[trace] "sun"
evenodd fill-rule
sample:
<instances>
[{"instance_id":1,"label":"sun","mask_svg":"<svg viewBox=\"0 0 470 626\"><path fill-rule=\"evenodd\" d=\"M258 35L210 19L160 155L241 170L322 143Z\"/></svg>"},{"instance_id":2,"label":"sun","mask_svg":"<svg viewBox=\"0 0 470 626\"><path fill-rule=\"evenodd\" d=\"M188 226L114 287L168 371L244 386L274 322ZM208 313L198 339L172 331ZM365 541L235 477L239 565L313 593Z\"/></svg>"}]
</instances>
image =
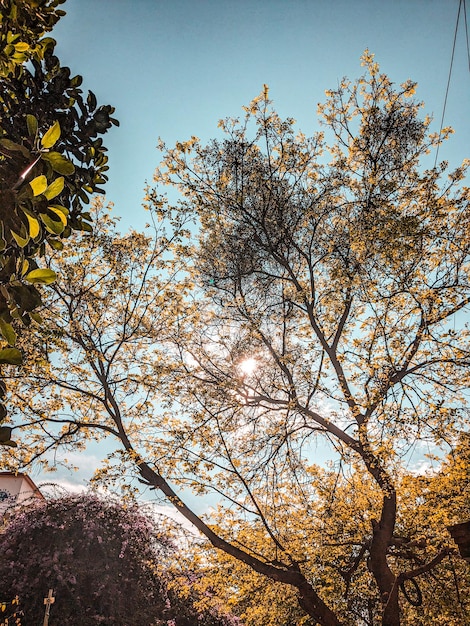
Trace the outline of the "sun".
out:
<instances>
[{"instance_id":1,"label":"sun","mask_svg":"<svg viewBox=\"0 0 470 626\"><path fill-rule=\"evenodd\" d=\"M238 366L242 373L246 375L250 375L254 372L258 365L258 363L256 359L251 357L240 362L239 366Z\"/></svg>"}]
</instances>

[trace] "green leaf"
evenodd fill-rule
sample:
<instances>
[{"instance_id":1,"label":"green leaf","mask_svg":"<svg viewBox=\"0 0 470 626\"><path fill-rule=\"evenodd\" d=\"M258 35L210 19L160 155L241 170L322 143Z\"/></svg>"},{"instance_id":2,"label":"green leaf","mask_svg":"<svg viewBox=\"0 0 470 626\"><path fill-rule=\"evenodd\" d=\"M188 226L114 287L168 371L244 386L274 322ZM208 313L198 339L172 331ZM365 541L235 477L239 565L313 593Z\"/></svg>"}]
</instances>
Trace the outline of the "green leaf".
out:
<instances>
[{"instance_id":1,"label":"green leaf","mask_svg":"<svg viewBox=\"0 0 470 626\"><path fill-rule=\"evenodd\" d=\"M47 208L52 209L54 209L54 211L60 211L63 215L68 216L70 213L69 209L61 205L55 204L53 205L51 205ZM81 214L82 218L84 214Z\"/></svg>"},{"instance_id":2,"label":"green leaf","mask_svg":"<svg viewBox=\"0 0 470 626\"><path fill-rule=\"evenodd\" d=\"M32 312L31 311L30 316L35 322L39 324L43 324L43 320L41 316L37 313Z\"/></svg>"},{"instance_id":3,"label":"green leaf","mask_svg":"<svg viewBox=\"0 0 470 626\"><path fill-rule=\"evenodd\" d=\"M55 239L48 239L47 242L50 246L52 248L55 250L63 250L64 246L64 245L62 242L62 241Z\"/></svg>"},{"instance_id":4,"label":"green leaf","mask_svg":"<svg viewBox=\"0 0 470 626\"><path fill-rule=\"evenodd\" d=\"M45 192L48 186L47 179L45 175L40 175L33 179L29 184L33 191L34 196L38 196Z\"/></svg>"},{"instance_id":5,"label":"green leaf","mask_svg":"<svg viewBox=\"0 0 470 626\"><path fill-rule=\"evenodd\" d=\"M5 364L22 365L22 353L16 348L10 347L8 348L4 348L0 350L0 364Z\"/></svg>"},{"instance_id":6,"label":"green leaf","mask_svg":"<svg viewBox=\"0 0 470 626\"><path fill-rule=\"evenodd\" d=\"M78 195L79 197L85 204L89 204L90 200L86 193L81 189L79 187L78 191Z\"/></svg>"},{"instance_id":7,"label":"green leaf","mask_svg":"<svg viewBox=\"0 0 470 626\"><path fill-rule=\"evenodd\" d=\"M18 52L26 52L30 47L28 43L24 42L19 42L14 44L15 50Z\"/></svg>"},{"instance_id":8,"label":"green leaf","mask_svg":"<svg viewBox=\"0 0 470 626\"><path fill-rule=\"evenodd\" d=\"M1 139L0 144L8 150L13 151L20 151L22 150L22 146L6 138L2 138L4 139Z\"/></svg>"},{"instance_id":9,"label":"green leaf","mask_svg":"<svg viewBox=\"0 0 470 626\"><path fill-rule=\"evenodd\" d=\"M26 237L22 237L18 234L11 230L11 234L15 240L18 245L22 248L23 248L27 245L30 240L30 238L28 234Z\"/></svg>"},{"instance_id":10,"label":"green leaf","mask_svg":"<svg viewBox=\"0 0 470 626\"><path fill-rule=\"evenodd\" d=\"M52 199L57 196L61 193L64 187L65 179L61 176L53 181L47 188L44 192L44 196L48 199Z\"/></svg>"},{"instance_id":11,"label":"green leaf","mask_svg":"<svg viewBox=\"0 0 470 626\"><path fill-rule=\"evenodd\" d=\"M50 163L54 171L65 176L73 174L75 170L74 164L68 159L59 153L57 152L50 152L42 155L42 158Z\"/></svg>"},{"instance_id":12,"label":"green leaf","mask_svg":"<svg viewBox=\"0 0 470 626\"><path fill-rule=\"evenodd\" d=\"M49 206L48 209L52 212L57 215L63 224L64 228L67 224L67 218L63 211L59 210L61 209L54 206Z\"/></svg>"},{"instance_id":13,"label":"green leaf","mask_svg":"<svg viewBox=\"0 0 470 626\"><path fill-rule=\"evenodd\" d=\"M47 269L35 269L28 273L24 278L29 282L35 284L42 284L47 285L53 283L57 279L57 275L53 270Z\"/></svg>"},{"instance_id":14,"label":"green leaf","mask_svg":"<svg viewBox=\"0 0 470 626\"><path fill-rule=\"evenodd\" d=\"M0 139L0 145L10 151L14 151L21 152L28 160L31 156L30 152L22 145L14 142L6 138Z\"/></svg>"},{"instance_id":15,"label":"green leaf","mask_svg":"<svg viewBox=\"0 0 470 626\"><path fill-rule=\"evenodd\" d=\"M24 62L25 60L26 62L27 57L24 53L20 53L14 52L16 53L12 55L12 57L16 64L19 64Z\"/></svg>"},{"instance_id":16,"label":"green leaf","mask_svg":"<svg viewBox=\"0 0 470 626\"><path fill-rule=\"evenodd\" d=\"M57 120L48 130L44 135L41 140L41 144L43 148L47 149L53 147L58 140L60 136L61 132L60 126Z\"/></svg>"},{"instance_id":17,"label":"green leaf","mask_svg":"<svg viewBox=\"0 0 470 626\"><path fill-rule=\"evenodd\" d=\"M62 221L57 221L51 218L49 215L41 213L40 216L42 221L45 225L47 230L53 234L61 234L65 227Z\"/></svg>"},{"instance_id":18,"label":"green leaf","mask_svg":"<svg viewBox=\"0 0 470 626\"><path fill-rule=\"evenodd\" d=\"M16 342L17 336L12 326L7 322L0 318L0 331L4 338L10 346L14 346Z\"/></svg>"},{"instance_id":19,"label":"green leaf","mask_svg":"<svg viewBox=\"0 0 470 626\"><path fill-rule=\"evenodd\" d=\"M28 132L30 136L35 137L37 133L38 127L38 123L36 118L32 115L28 114L26 117Z\"/></svg>"}]
</instances>

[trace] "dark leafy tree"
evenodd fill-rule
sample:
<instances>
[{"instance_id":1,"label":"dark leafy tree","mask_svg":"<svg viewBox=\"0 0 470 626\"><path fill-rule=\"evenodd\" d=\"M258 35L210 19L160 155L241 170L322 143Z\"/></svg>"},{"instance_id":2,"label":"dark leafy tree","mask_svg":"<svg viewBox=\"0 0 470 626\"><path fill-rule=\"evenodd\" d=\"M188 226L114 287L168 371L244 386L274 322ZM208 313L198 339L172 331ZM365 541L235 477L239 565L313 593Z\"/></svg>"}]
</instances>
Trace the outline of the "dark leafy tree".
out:
<instances>
[{"instance_id":1,"label":"dark leafy tree","mask_svg":"<svg viewBox=\"0 0 470 626\"><path fill-rule=\"evenodd\" d=\"M55 53L55 40L44 36L65 13L58 8L65 0L0 0L0 335L5 342L0 349L0 363L21 364L22 354L15 346L18 323L29 325L33 319L40 323L36 311L42 300L37 284L48 284L55 280L54 271L39 265L39 257L43 256L47 245L58 250L62 249L64 240L75 230L91 230L88 213L83 209L91 194L102 191L100 185L106 182L107 158L101 136L117 121L111 117L114 110L110 105L98 106L96 98L91 91L86 98L80 88L81 76L72 76L69 67L62 67ZM0 444L11 444L9 428L3 426L0 430ZM6 416L6 407L0 404L0 420ZM5 385L0 380L0 399L5 393Z\"/></svg>"}]
</instances>

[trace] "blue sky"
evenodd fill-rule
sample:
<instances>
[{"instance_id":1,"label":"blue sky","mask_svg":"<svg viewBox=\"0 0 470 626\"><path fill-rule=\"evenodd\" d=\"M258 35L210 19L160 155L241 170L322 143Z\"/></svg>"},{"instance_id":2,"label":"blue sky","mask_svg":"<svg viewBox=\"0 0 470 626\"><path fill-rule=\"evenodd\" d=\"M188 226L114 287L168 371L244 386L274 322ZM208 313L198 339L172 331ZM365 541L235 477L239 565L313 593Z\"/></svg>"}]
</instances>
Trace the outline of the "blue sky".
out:
<instances>
[{"instance_id":1,"label":"blue sky","mask_svg":"<svg viewBox=\"0 0 470 626\"><path fill-rule=\"evenodd\" d=\"M84 85L95 92L100 103L113 105L121 125L106 136L110 160L110 180L106 188L108 200L112 201L125 229L130 225L138 227L145 222L145 215L140 205L145 181L150 181L160 158L156 146L159 135L170 145L195 135L205 140L218 135L217 122L222 117L240 115L242 107L260 92L264 83L269 84L271 96L280 115L294 117L307 135L317 130L316 104L324 99L324 89L335 87L344 75L355 78L361 74L360 57L366 47L373 51L381 67L397 84L411 78L419 83L417 97L426 103L425 111L434 115L436 131L440 124L448 75L459 0L258 0L68 0L63 7L67 13L54 30L62 63L84 77ZM456 133L439 154L455 166L470 153L470 79L462 14L459 31L445 122L455 128Z\"/></svg>"},{"instance_id":2,"label":"blue sky","mask_svg":"<svg viewBox=\"0 0 470 626\"><path fill-rule=\"evenodd\" d=\"M417 98L426 102L424 111L435 116L434 131L439 128L448 76L459 0L256 0L67 0L63 8L68 12L52 33L58 42L57 52L63 64L84 77L84 86L93 90L101 104L112 104L122 125L105 136L109 150L110 166L107 199L113 202L123 228L144 226L146 216L141 204L145 182L150 181L160 158L156 146L159 135L170 145L195 135L206 141L219 134L217 123L221 117L242 115L241 107L258 94L266 82L279 114L296 118L300 129L309 135L318 129L316 104L324 99L324 89L334 88L344 75L353 79L361 75L360 56L366 48L373 52L383 71L399 84L409 78L419 82ZM460 23L445 122L457 132L441 149L440 156L456 166L470 154L470 79L463 19ZM76 476L61 472L53 478L78 483L85 481L106 451L97 443L75 461L82 467Z\"/></svg>"}]
</instances>

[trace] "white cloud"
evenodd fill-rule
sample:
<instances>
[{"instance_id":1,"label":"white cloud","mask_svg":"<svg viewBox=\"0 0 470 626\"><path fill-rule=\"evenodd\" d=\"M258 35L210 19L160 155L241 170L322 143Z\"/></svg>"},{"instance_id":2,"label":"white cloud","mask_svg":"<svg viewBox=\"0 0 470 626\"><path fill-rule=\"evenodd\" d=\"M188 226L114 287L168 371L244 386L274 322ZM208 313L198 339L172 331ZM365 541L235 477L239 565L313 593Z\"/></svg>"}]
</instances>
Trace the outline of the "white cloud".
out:
<instances>
[{"instance_id":1,"label":"white cloud","mask_svg":"<svg viewBox=\"0 0 470 626\"><path fill-rule=\"evenodd\" d=\"M437 474L441 468L441 464L434 460L424 459L420 459L408 467L408 471L412 474L416 476L433 475Z\"/></svg>"}]
</instances>

